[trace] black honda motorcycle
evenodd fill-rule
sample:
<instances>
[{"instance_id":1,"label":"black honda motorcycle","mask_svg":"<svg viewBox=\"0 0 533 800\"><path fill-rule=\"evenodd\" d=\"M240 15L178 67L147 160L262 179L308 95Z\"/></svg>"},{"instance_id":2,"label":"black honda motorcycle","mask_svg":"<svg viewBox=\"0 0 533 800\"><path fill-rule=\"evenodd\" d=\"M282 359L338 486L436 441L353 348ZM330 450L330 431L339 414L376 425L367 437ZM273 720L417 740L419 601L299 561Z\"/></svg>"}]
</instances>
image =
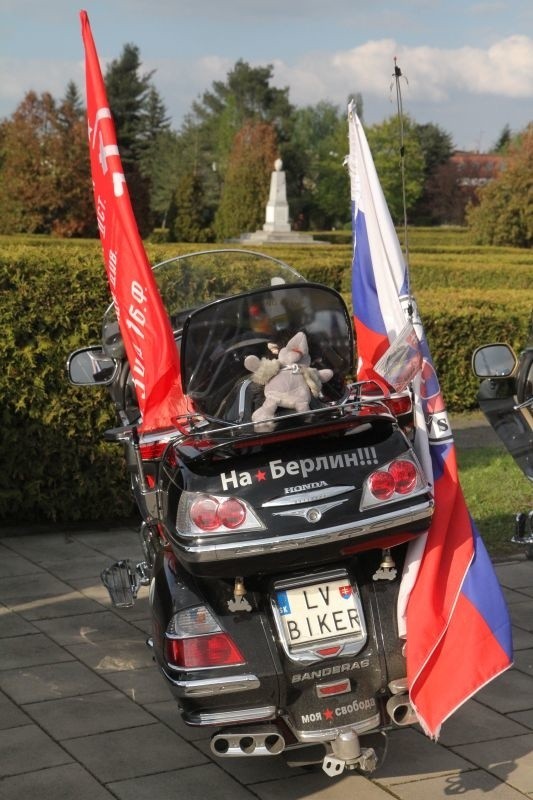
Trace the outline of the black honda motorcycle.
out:
<instances>
[{"instance_id":1,"label":"black honda motorcycle","mask_svg":"<svg viewBox=\"0 0 533 800\"><path fill-rule=\"evenodd\" d=\"M511 347L505 343L498 343L481 346L475 350L472 359L472 368L475 375L482 379L478 393L478 400L480 407L490 424L528 480L533 482L533 316L532 314L529 338L524 349L517 357ZM533 509L526 512L520 511L515 516L515 531L512 541L516 544L523 545L528 558L533 560Z\"/></svg>"},{"instance_id":2,"label":"black honda motorcycle","mask_svg":"<svg viewBox=\"0 0 533 800\"><path fill-rule=\"evenodd\" d=\"M179 429L142 435L133 381L113 308L104 317L102 343L76 351L67 362L72 384L106 386L116 409L119 426L105 433L108 440L123 443L133 493L142 517L143 564L119 561L101 574L116 605L132 605L140 584L148 584L153 621L153 654L186 723L212 731L211 750L218 757L283 755L291 765L321 763L328 776L339 775L345 768L371 772L384 754L387 729L417 722L408 698L405 659L396 621L398 590L407 543L427 530L433 513L433 495L411 444L413 414L409 391L387 394L374 383L354 382L354 338L351 318L342 297L332 289L308 281L283 262L257 253L227 248L174 258L153 268L180 353L182 387L191 411ZM264 419L269 382L257 383L248 357L270 367L295 336L304 333L307 344L306 368L327 377L304 408L284 405L283 397ZM301 367L295 363L284 367L296 374Z\"/></svg>"}]
</instances>

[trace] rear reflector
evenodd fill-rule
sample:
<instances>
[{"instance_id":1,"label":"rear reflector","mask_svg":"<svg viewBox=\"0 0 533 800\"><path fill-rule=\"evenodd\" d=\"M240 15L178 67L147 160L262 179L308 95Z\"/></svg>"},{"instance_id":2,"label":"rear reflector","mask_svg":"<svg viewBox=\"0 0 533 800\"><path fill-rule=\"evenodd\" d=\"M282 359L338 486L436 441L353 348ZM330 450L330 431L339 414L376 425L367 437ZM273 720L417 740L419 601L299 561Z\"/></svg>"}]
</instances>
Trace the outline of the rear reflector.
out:
<instances>
[{"instance_id":1,"label":"rear reflector","mask_svg":"<svg viewBox=\"0 0 533 800\"><path fill-rule=\"evenodd\" d=\"M346 693L351 690L350 678L333 683L316 685L316 693L319 698L328 697Z\"/></svg>"}]
</instances>

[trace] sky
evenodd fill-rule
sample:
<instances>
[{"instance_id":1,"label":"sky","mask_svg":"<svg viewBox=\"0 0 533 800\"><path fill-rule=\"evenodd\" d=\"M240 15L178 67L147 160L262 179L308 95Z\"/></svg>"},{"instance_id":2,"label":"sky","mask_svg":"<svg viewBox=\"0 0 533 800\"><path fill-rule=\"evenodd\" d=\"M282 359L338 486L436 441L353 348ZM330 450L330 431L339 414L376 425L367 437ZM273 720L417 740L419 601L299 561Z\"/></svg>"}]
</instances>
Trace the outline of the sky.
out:
<instances>
[{"instance_id":1,"label":"sky","mask_svg":"<svg viewBox=\"0 0 533 800\"><path fill-rule=\"evenodd\" d=\"M365 125L375 124L395 113L395 94L391 87L395 56L404 77L401 84L404 111L419 123L434 123L450 134L456 149L488 151L508 124L514 133L533 121L533 0L289 0L47 0L0 0L0 119L10 116L29 89L62 98L68 82L74 80L85 97L83 55L79 18L80 7L87 11L102 67L119 56L126 42L139 46L143 73L155 70L153 81L177 130L194 101L217 80L223 80L239 58L254 66L272 65L274 86L289 87L289 100L296 106L314 105L323 99L344 107L349 95L362 94Z\"/></svg>"}]
</instances>

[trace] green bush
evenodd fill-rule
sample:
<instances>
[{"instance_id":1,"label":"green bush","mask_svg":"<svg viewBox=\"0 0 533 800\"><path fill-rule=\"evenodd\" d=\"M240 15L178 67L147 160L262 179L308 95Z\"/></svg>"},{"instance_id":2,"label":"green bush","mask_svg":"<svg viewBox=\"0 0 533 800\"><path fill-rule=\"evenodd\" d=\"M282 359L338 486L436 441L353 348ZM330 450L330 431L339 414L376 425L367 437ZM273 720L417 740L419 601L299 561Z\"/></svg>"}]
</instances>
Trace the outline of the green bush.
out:
<instances>
[{"instance_id":1,"label":"green bush","mask_svg":"<svg viewBox=\"0 0 533 800\"><path fill-rule=\"evenodd\" d=\"M0 346L3 369L0 377L2 436L2 466L0 480L0 520L35 521L67 521L87 519L119 519L131 514L132 506L123 470L120 450L104 443L101 435L103 430L115 424L112 410L99 390L85 391L71 387L66 379L65 364L69 352L81 345L99 340L99 321L109 300L100 258L88 257L75 248L59 248L63 258L49 257L46 248L27 246L0 252L0 289L2 297L3 338Z\"/></svg>"},{"instance_id":2,"label":"green bush","mask_svg":"<svg viewBox=\"0 0 533 800\"><path fill-rule=\"evenodd\" d=\"M119 520L132 513L132 504L120 446L103 443L102 432L115 424L113 410L104 389L73 388L66 379L65 364L68 353L80 346L99 342L101 317L110 300L98 241L60 240L36 236L32 237L0 237L0 285L4 334L0 346L3 368L1 376L3 445L0 485L0 521L33 521ZM471 352L479 345L491 341L507 341L518 350L525 343L532 302L532 253L511 248L470 247L460 229L445 231L416 231L412 238L412 283L448 409L456 412L476 407L477 382L470 369ZM309 279L340 289L349 303L351 246L322 244L301 246L278 245L260 250L286 261ZM147 243L148 257L154 263L192 250L212 250L216 245ZM231 286L238 273L220 276L221 288ZM200 274L196 276L194 293L200 301L204 288Z\"/></svg>"}]
</instances>

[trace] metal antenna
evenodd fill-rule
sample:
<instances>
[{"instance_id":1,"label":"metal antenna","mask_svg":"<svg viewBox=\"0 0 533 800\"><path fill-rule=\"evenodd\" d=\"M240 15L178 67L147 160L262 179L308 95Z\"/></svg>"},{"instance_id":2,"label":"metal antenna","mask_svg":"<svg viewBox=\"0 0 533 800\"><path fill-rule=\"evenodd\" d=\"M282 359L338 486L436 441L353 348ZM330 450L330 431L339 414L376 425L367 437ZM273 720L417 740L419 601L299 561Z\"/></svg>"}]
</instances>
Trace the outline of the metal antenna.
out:
<instances>
[{"instance_id":1,"label":"metal antenna","mask_svg":"<svg viewBox=\"0 0 533 800\"><path fill-rule=\"evenodd\" d=\"M407 309L410 319L413 314L413 309L411 296L410 273L409 255L408 234L406 192L405 159L404 128L404 121L400 79L402 76L401 68L397 65L397 60L394 56L394 72L393 76L395 84L396 90L397 111L399 123L400 141L400 166L402 190L403 221L404 223L404 254L406 265L406 286L408 298L408 307Z\"/></svg>"}]
</instances>

